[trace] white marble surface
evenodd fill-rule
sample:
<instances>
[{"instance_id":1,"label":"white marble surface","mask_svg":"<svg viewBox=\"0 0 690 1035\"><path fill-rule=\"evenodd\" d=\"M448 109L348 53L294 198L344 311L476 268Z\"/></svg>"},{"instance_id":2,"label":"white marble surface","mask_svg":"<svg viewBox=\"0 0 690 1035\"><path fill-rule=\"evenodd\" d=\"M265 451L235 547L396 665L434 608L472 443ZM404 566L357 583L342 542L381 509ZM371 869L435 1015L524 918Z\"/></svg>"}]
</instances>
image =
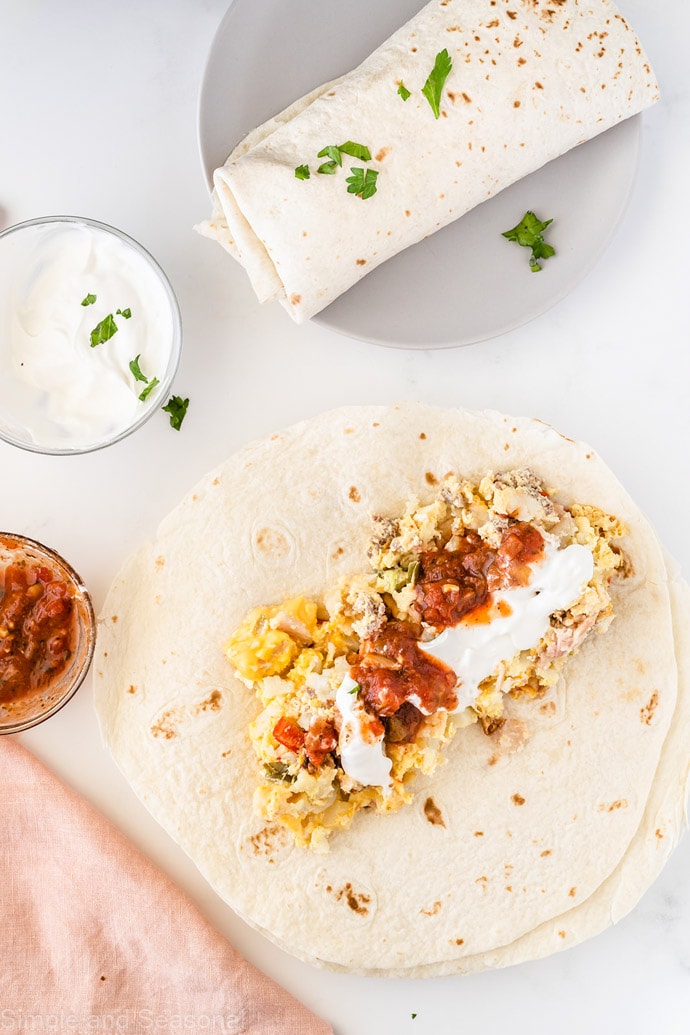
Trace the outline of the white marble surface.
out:
<instances>
[{"instance_id":1,"label":"white marble surface","mask_svg":"<svg viewBox=\"0 0 690 1035\"><path fill-rule=\"evenodd\" d=\"M655 524L664 543L690 577L689 490L686 451L690 436L690 246L687 240L686 182L690 159L690 77L687 72L690 7L686 0L621 0L621 6L646 44L662 84L663 102L644 116L640 169L623 223L598 265L566 300L528 326L481 345L441 351L397 351L347 339L313 325L295 327L279 307L258 307L241 270L190 228L208 212L208 199L196 143L196 104L205 58L227 0L123 0L109 4L84 0L0 0L0 225L46 214L77 213L117 225L147 246L167 270L180 299L186 343L175 390L192 399L184 428L175 434L162 413L131 438L102 453L70 458L41 457L0 444L0 527L38 537L60 549L83 574L99 606L120 564L201 474L249 439L336 404L412 398L537 416L596 446ZM686 1032L690 1023L690 839L684 839L662 874L632 914L600 937L549 959L486 975L413 982L366 979L317 971L286 956L233 916L139 804L101 746L88 683L59 715L21 740L105 813L188 892L208 917L252 960L333 1023L337 1035L378 1035L394 1031L446 1035L461 1030L528 1032Z\"/></svg>"}]
</instances>

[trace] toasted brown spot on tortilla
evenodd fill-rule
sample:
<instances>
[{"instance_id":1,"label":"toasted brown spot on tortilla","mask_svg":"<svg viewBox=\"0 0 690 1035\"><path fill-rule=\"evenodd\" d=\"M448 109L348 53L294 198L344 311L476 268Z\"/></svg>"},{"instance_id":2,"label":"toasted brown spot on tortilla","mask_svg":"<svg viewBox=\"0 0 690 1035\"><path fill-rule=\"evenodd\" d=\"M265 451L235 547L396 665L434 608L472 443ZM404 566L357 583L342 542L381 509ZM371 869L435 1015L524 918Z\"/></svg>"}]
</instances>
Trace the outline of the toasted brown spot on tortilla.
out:
<instances>
[{"instance_id":1,"label":"toasted brown spot on tortilla","mask_svg":"<svg viewBox=\"0 0 690 1035\"><path fill-rule=\"evenodd\" d=\"M335 895L337 901L345 901L350 909L359 915L368 915L369 911L369 904L371 901L371 897L361 892L357 893L350 882L347 882ZM332 888L329 886L325 889L332 892Z\"/></svg>"},{"instance_id":2,"label":"toasted brown spot on tortilla","mask_svg":"<svg viewBox=\"0 0 690 1035\"><path fill-rule=\"evenodd\" d=\"M257 551L266 556L281 556L287 553L289 549L288 541L281 531L268 527L264 527L257 532L255 538Z\"/></svg>"},{"instance_id":3,"label":"toasted brown spot on tortilla","mask_svg":"<svg viewBox=\"0 0 690 1035\"><path fill-rule=\"evenodd\" d=\"M301 300L301 295L297 293L292 293L290 297L290 305L296 306L300 304Z\"/></svg>"},{"instance_id":4,"label":"toasted brown spot on tortilla","mask_svg":"<svg viewBox=\"0 0 690 1035\"><path fill-rule=\"evenodd\" d=\"M375 154L375 160L380 162L384 160L389 153L390 153L391 149L390 147L383 147Z\"/></svg>"},{"instance_id":5,"label":"toasted brown spot on tortilla","mask_svg":"<svg viewBox=\"0 0 690 1035\"><path fill-rule=\"evenodd\" d=\"M137 691L137 687L132 684L129 685L127 692L130 694L135 694Z\"/></svg>"},{"instance_id":6,"label":"toasted brown spot on tortilla","mask_svg":"<svg viewBox=\"0 0 690 1035\"><path fill-rule=\"evenodd\" d=\"M515 100L513 104L514 108L518 108L521 106L521 102L519 100Z\"/></svg>"},{"instance_id":7,"label":"toasted brown spot on tortilla","mask_svg":"<svg viewBox=\"0 0 690 1035\"><path fill-rule=\"evenodd\" d=\"M464 943L464 939L460 938L456 938L456 939L450 941L450 944L454 944L458 946L463 945Z\"/></svg>"},{"instance_id":8,"label":"toasted brown spot on tortilla","mask_svg":"<svg viewBox=\"0 0 690 1035\"><path fill-rule=\"evenodd\" d=\"M165 560L164 556L160 555L158 555L155 560L155 565L158 569L159 568L163 567L165 564Z\"/></svg>"},{"instance_id":9,"label":"toasted brown spot on tortilla","mask_svg":"<svg viewBox=\"0 0 690 1035\"><path fill-rule=\"evenodd\" d=\"M420 914L427 916L432 916L437 914L442 907L442 902L438 900L434 902L433 906L428 909L420 909Z\"/></svg>"},{"instance_id":10,"label":"toasted brown spot on tortilla","mask_svg":"<svg viewBox=\"0 0 690 1035\"><path fill-rule=\"evenodd\" d=\"M659 696L657 691L655 690L647 703L640 711L640 715L642 723L649 726L651 723L659 702Z\"/></svg>"},{"instance_id":11,"label":"toasted brown spot on tortilla","mask_svg":"<svg viewBox=\"0 0 690 1035\"><path fill-rule=\"evenodd\" d=\"M436 477L433 472L427 471L425 474L425 481L430 485L435 485L438 483L438 479Z\"/></svg>"},{"instance_id":12,"label":"toasted brown spot on tortilla","mask_svg":"<svg viewBox=\"0 0 690 1035\"><path fill-rule=\"evenodd\" d=\"M354 486L350 486L348 494L349 499L354 502L361 502L361 496L356 486L352 485Z\"/></svg>"},{"instance_id":13,"label":"toasted brown spot on tortilla","mask_svg":"<svg viewBox=\"0 0 690 1035\"><path fill-rule=\"evenodd\" d=\"M222 694L217 690L213 690L208 697L195 706L195 712L214 711L218 711L222 706Z\"/></svg>"},{"instance_id":14,"label":"toasted brown spot on tortilla","mask_svg":"<svg viewBox=\"0 0 690 1035\"><path fill-rule=\"evenodd\" d=\"M605 811L610 813L628 807L628 803L627 799L621 798L607 805L603 803L598 806L598 811L603 812Z\"/></svg>"},{"instance_id":15,"label":"toasted brown spot on tortilla","mask_svg":"<svg viewBox=\"0 0 690 1035\"><path fill-rule=\"evenodd\" d=\"M475 837L479 837L484 836L484 832L482 831L475 831L474 834Z\"/></svg>"},{"instance_id":16,"label":"toasted brown spot on tortilla","mask_svg":"<svg viewBox=\"0 0 690 1035\"><path fill-rule=\"evenodd\" d=\"M409 209L406 209L404 214L405 214L406 217L410 217L411 213Z\"/></svg>"},{"instance_id":17,"label":"toasted brown spot on tortilla","mask_svg":"<svg viewBox=\"0 0 690 1035\"><path fill-rule=\"evenodd\" d=\"M547 716L551 716L555 714L557 710L556 702L552 701L547 701L542 703L539 707L540 713Z\"/></svg>"},{"instance_id":18,"label":"toasted brown spot on tortilla","mask_svg":"<svg viewBox=\"0 0 690 1035\"><path fill-rule=\"evenodd\" d=\"M521 806L525 804L525 798L517 793L512 795L512 799L513 803L517 806Z\"/></svg>"},{"instance_id":19,"label":"toasted brown spot on tortilla","mask_svg":"<svg viewBox=\"0 0 690 1035\"><path fill-rule=\"evenodd\" d=\"M552 854L552 850L545 850L541 852L541 856L542 858L550 856Z\"/></svg>"},{"instance_id":20,"label":"toasted brown spot on tortilla","mask_svg":"<svg viewBox=\"0 0 690 1035\"><path fill-rule=\"evenodd\" d=\"M177 736L177 732L176 723L180 721L181 716L178 711L171 709L163 714L155 724L151 728L151 732L154 737L170 740Z\"/></svg>"},{"instance_id":21,"label":"toasted brown spot on tortilla","mask_svg":"<svg viewBox=\"0 0 690 1035\"><path fill-rule=\"evenodd\" d=\"M575 897L576 891L576 887L574 886L572 887L571 887L568 893L569 897Z\"/></svg>"},{"instance_id":22,"label":"toasted brown spot on tortilla","mask_svg":"<svg viewBox=\"0 0 690 1035\"><path fill-rule=\"evenodd\" d=\"M535 89L543 90L544 88L542 83L538 81L536 81L534 85Z\"/></svg>"},{"instance_id":23,"label":"toasted brown spot on tortilla","mask_svg":"<svg viewBox=\"0 0 690 1035\"><path fill-rule=\"evenodd\" d=\"M427 821L433 825L445 827L446 825L441 811L432 798L428 797L424 804L424 813Z\"/></svg>"},{"instance_id":24,"label":"toasted brown spot on tortilla","mask_svg":"<svg viewBox=\"0 0 690 1035\"><path fill-rule=\"evenodd\" d=\"M269 863L274 863L276 853L287 845L287 835L285 829L276 824L270 824L264 827L249 839L249 844L255 857L262 857Z\"/></svg>"},{"instance_id":25,"label":"toasted brown spot on tortilla","mask_svg":"<svg viewBox=\"0 0 690 1035\"><path fill-rule=\"evenodd\" d=\"M427 437L425 432L420 432L419 437L420 440L426 440Z\"/></svg>"},{"instance_id":26,"label":"toasted brown spot on tortilla","mask_svg":"<svg viewBox=\"0 0 690 1035\"><path fill-rule=\"evenodd\" d=\"M655 835L659 840L663 839L664 835L664 834L659 827L655 831Z\"/></svg>"},{"instance_id":27,"label":"toasted brown spot on tortilla","mask_svg":"<svg viewBox=\"0 0 690 1035\"><path fill-rule=\"evenodd\" d=\"M221 480L220 477L217 476L213 479L212 484L215 486L219 485Z\"/></svg>"},{"instance_id":28,"label":"toasted brown spot on tortilla","mask_svg":"<svg viewBox=\"0 0 690 1035\"><path fill-rule=\"evenodd\" d=\"M560 936L563 940L566 936L566 931L564 930L559 930L558 932L559 938Z\"/></svg>"}]
</instances>

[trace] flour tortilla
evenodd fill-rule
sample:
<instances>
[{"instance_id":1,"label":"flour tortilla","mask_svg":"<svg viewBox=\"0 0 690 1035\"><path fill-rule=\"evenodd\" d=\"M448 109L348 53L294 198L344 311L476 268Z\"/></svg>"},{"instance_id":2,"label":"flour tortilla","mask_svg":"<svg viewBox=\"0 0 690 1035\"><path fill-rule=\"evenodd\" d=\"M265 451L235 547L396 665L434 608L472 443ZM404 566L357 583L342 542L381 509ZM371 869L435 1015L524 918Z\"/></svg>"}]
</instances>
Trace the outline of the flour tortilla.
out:
<instances>
[{"instance_id":1,"label":"flour tortilla","mask_svg":"<svg viewBox=\"0 0 690 1035\"><path fill-rule=\"evenodd\" d=\"M335 410L247 447L201 481L160 527L156 538L127 562L110 591L102 613L95 668L96 705L106 743L134 789L153 815L186 850L221 897L250 923L292 954L316 964L374 974L422 976L483 969L544 955L594 934L632 908L659 870L684 826L689 730L687 630L690 613L687 588L668 568L653 531L607 467L588 446L564 438L541 422L496 414L437 409L410 403L395 407L358 407ZM427 500L433 480L454 469L470 479L527 463L565 500L592 503L622 519L630 531L624 543L631 574L612 588L616 618L607 633L591 637L567 667L552 699L527 707L531 738L514 754L474 726L459 731L448 751L448 763L429 778L419 778L414 804L390 816L361 812L348 830L334 834L326 856L295 847L285 831L253 814L252 793L261 774L245 729L260 707L250 691L232 677L222 646L249 608L299 594L319 596L341 575L365 570L370 514L397 514L412 494Z\"/></svg>"},{"instance_id":2,"label":"flour tortilla","mask_svg":"<svg viewBox=\"0 0 690 1035\"><path fill-rule=\"evenodd\" d=\"M356 69L306 95L246 137L214 175L213 214L198 230L221 243L246 269L259 300L278 299L298 323L310 318L386 259L435 232L491 196L570 149L657 101L659 89L647 58L632 30L608 0L432 0ZM347 193L346 176L363 162L347 156L335 175L317 174L322 148L347 141L365 144L373 156L368 166L378 171L377 193L366 201ZM447 49L454 65L441 96L441 116L437 119L421 90L441 49ZM294 169L307 163L311 179L296 179ZM412 93L404 102L398 92L400 82Z\"/></svg>"}]
</instances>

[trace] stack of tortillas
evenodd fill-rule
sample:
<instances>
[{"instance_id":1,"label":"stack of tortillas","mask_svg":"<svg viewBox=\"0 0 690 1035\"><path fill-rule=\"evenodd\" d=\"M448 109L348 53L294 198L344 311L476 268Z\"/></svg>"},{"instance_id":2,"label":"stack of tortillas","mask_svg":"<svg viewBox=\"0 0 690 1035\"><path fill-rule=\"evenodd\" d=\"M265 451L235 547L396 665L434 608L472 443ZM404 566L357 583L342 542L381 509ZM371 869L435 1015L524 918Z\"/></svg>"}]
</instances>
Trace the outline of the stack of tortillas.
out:
<instances>
[{"instance_id":1,"label":"stack of tortillas","mask_svg":"<svg viewBox=\"0 0 690 1035\"><path fill-rule=\"evenodd\" d=\"M608 468L587 445L571 441L538 421L407 404L397 407L355 407L336 410L250 445L202 480L120 572L103 609L95 667L96 704L105 738L122 770L153 815L186 850L215 889L245 919L291 953L316 964L380 974L425 975L472 971L545 955L589 937L629 912L658 873L683 829L690 736L689 590L669 565L651 527ZM372 514L395 516L412 496L431 499L433 483L451 470L473 480L508 467L530 466L562 502L592 504L624 521L625 577L612 583L614 621L605 633L591 637L569 664L550 701L526 701L524 719L531 735L517 751L505 749L477 725L458 730L445 766L414 784L414 803L394 814L360 813L349 829L333 835L327 855L295 846L287 830L254 814L252 796L261 774L246 729L261 707L250 690L232 676L223 645L249 608L301 594L317 598L342 575L364 571Z\"/></svg>"}]
</instances>

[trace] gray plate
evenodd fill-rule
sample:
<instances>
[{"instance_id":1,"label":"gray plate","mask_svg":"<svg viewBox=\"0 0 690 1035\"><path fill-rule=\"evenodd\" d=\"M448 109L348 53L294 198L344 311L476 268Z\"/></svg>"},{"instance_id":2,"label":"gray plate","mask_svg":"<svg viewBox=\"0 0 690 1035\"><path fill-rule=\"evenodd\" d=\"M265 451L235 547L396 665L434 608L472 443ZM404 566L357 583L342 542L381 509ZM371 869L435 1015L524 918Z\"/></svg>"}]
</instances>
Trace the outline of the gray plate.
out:
<instances>
[{"instance_id":1,"label":"gray plate","mask_svg":"<svg viewBox=\"0 0 690 1035\"><path fill-rule=\"evenodd\" d=\"M314 321L345 335L385 345L413 348L434 348L468 344L494 337L529 322L564 297L592 268L610 240L621 217L635 178L642 118L638 115L580 146L498 194L442 230L384 263L315 317ZM210 187L213 170L223 164L231 150L250 131L309 90L352 69L425 4L423 0L259 0L234 0L220 25L210 51L199 98L198 131L202 164ZM503 240L501 233L516 224L528 208L542 219L554 218L547 236L558 252L538 274L529 271L529 251Z\"/></svg>"}]
</instances>

